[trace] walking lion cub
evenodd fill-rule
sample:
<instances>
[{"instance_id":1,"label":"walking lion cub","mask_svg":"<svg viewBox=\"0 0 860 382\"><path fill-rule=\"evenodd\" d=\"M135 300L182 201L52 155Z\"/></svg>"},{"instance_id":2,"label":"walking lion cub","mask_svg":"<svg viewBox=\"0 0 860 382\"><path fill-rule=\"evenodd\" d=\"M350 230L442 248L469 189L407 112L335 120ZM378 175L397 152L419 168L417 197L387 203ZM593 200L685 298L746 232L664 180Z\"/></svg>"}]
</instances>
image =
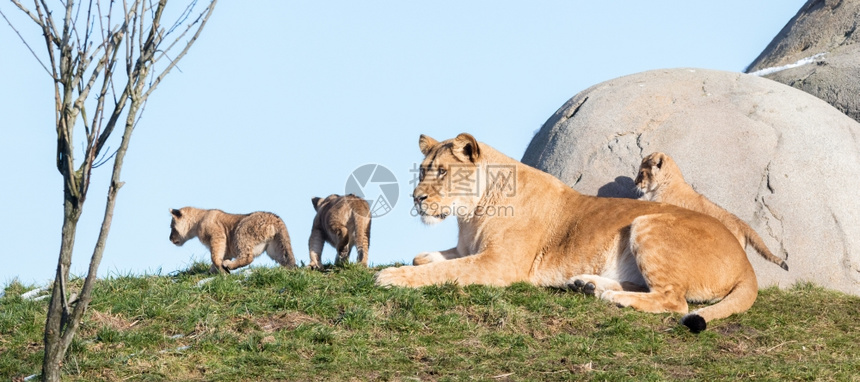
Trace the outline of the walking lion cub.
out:
<instances>
[{"instance_id":1,"label":"walking lion cub","mask_svg":"<svg viewBox=\"0 0 860 382\"><path fill-rule=\"evenodd\" d=\"M314 219L309 242L310 262L309 267L313 269L322 269L321 256L325 241L335 247L337 251L336 264L347 264L352 246L358 251L356 262L367 267L370 236L371 218L370 208L368 202L352 194L343 196L332 194L325 198L313 197L312 202L317 214Z\"/></svg>"},{"instance_id":2,"label":"walking lion cub","mask_svg":"<svg viewBox=\"0 0 860 382\"><path fill-rule=\"evenodd\" d=\"M715 218L669 204L583 195L551 175L521 163L464 133L441 142L422 135L418 145L424 157L413 196L416 209L425 223L435 223L453 215L458 220L459 238L456 247L417 259L420 265L384 268L376 274L376 284L413 287L450 282L504 286L519 282L562 288L573 287L615 304L649 312L677 312L685 315L680 321L694 332L704 330L708 322L747 310L753 305L758 293L756 276L743 249L728 229ZM718 302L690 312L687 301Z\"/></svg>"},{"instance_id":3,"label":"walking lion cub","mask_svg":"<svg viewBox=\"0 0 860 382\"><path fill-rule=\"evenodd\" d=\"M722 222L736 238L742 247L751 246L765 259L778 265L785 270L789 269L785 261L772 253L767 247L759 235L746 223L735 215L722 208L694 190L684 179L679 167L671 157L661 151L647 155L642 161L635 182L637 187L644 195L639 199L672 204L712 216Z\"/></svg>"},{"instance_id":4,"label":"walking lion cub","mask_svg":"<svg viewBox=\"0 0 860 382\"><path fill-rule=\"evenodd\" d=\"M248 214L231 214L215 209L208 210L191 207L170 210L172 218L171 225L170 241L179 247L196 236L210 251L212 262L210 273L227 272L249 264L264 251L274 260L283 266L293 268L296 264L286 226L278 215L268 212L256 212Z\"/></svg>"}]
</instances>

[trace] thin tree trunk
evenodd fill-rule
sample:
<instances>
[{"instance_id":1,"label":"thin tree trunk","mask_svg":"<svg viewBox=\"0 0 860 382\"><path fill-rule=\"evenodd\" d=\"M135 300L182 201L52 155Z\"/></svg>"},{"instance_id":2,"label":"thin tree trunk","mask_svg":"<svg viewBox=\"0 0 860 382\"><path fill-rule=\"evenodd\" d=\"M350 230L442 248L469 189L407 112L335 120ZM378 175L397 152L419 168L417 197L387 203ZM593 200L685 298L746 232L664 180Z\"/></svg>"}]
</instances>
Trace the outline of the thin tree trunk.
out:
<instances>
[{"instance_id":1,"label":"thin tree trunk","mask_svg":"<svg viewBox=\"0 0 860 382\"><path fill-rule=\"evenodd\" d=\"M137 100L132 100L120 146L115 156L111 180L106 201L105 211L98 239L92 255L88 272L79 298L71 315L64 316L64 329L61 340L63 353L68 349L84 314L92 298L92 292L97 276L97 271L103 255L107 238L110 230L117 193L124 183L120 179L122 166L129 144L134 127L134 118L138 112L141 103Z\"/></svg>"},{"instance_id":2,"label":"thin tree trunk","mask_svg":"<svg viewBox=\"0 0 860 382\"><path fill-rule=\"evenodd\" d=\"M42 372L43 381L60 381L62 364L66 349L62 345L60 340L67 315L66 304L67 306L65 282L68 278L75 238L76 228L80 215L80 207L73 204L75 199L70 192L65 192L64 221L62 229L62 235L60 252L56 275L53 285L46 325L44 340L45 345ZM64 174L64 177L73 176L75 174Z\"/></svg>"},{"instance_id":3,"label":"thin tree trunk","mask_svg":"<svg viewBox=\"0 0 860 382\"><path fill-rule=\"evenodd\" d=\"M103 255L113 216L117 193L124 183L120 181L121 170L134 127L134 119L140 108L140 99L133 96L120 146L116 153L101 229L91 260L88 273L75 308L70 312L67 299L67 291L64 284L68 280L70 263L76 228L80 215L80 208L75 208L73 204L75 199L70 193L66 193L66 205L60 257L46 324L45 339L45 352L42 373L42 381L60 381L63 359L75 335L80 322L91 300L91 292L96 280L98 267ZM140 95L139 89L133 94Z\"/></svg>"}]
</instances>

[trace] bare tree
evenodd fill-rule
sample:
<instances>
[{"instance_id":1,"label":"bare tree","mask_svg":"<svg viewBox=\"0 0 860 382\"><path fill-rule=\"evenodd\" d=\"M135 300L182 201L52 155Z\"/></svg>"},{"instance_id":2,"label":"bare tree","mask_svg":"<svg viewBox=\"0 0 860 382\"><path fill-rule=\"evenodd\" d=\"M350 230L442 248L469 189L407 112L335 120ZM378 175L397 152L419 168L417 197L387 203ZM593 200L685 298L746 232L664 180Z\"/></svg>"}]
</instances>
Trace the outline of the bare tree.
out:
<instances>
[{"instance_id":1,"label":"bare tree","mask_svg":"<svg viewBox=\"0 0 860 382\"><path fill-rule=\"evenodd\" d=\"M205 8L199 12L198 0L192 0L174 12L175 21L166 28L161 22L168 0L125 0L118 2L83 1L67 0L59 2L63 9L61 21L56 19L46 0L34 0L33 11L17 0L10 1L40 27L47 50L47 60L40 59L23 37L23 41L49 74L55 90L55 117L57 137L56 165L63 178L64 212L59 258L47 316L44 338L45 348L41 380L56 381L60 379L62 362L91 299L92 291L110 227L117 193L121 186L120 173L132 133L144 109L148 98L162 80L185 55L201 33L213 11L217 0L203 1ZM87 195L93 169L108 162L114 160L101 229L79 297L70 294L68 287L70 268L77 226ZM75 161L73 140L76 124L81 121L86 141L82 159ZM106 145L118 123L124 127L119 147L112 153Z\"/></svg>"}]
</instances>

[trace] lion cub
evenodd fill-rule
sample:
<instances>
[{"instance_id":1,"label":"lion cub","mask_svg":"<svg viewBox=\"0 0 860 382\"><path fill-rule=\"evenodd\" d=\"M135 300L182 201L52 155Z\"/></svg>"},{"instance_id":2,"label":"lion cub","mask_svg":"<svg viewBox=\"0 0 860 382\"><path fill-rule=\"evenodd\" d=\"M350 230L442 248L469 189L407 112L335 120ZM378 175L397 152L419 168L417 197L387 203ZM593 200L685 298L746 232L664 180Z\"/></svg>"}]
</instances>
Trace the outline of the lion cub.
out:
<instances>
[{"instance_id":1,"label":"lion cub","mask_svg":"<svg viewBox=\"0 0 860 382\"><path fill-rule=\"evenodd\" d=\"M325 198L313 197L312 202L317 214L314 219L309 242L310 262L309 266L313 269L322 269L322 264L320 259L325 241L335 247L337 251L336 264L343 264L348 262L350 250L354 246L357 250L357 262L367 267L370 235L371 219L370 207L367 201L352 194L341 196L333 194Z\"/></svg>"},{"instance_id":2,"label":"lion cub","mask_svg":"<svg viewBox=\"0 0 860 382\"><path fill-rule=\"evenodd\" d=\"M231 214L215 209L208 210L191 207L169 210L172 215L170 241L179 247L196 236L211 252L212 265L210 269L210 273L227 272L249 264L264 251L274 260L284 267L295 267L295 259L293 254L287 229L283 221L277 215L267 212L256 212L249 214Z\"/></svg>"},{"instance_id":3,"label":"lion cub","mask_svg":"<svg viewBox=\"0 0 860 382\"><path fill-rule=\"evenodd\" d=\"M788 266L785 261L774 255L767 247L761 238L749 225L733 214L727 211L697 192L685 181L679 168L672 158L661 152L655 152L645 157L642 161L635 182L636 186L644 195L639 199L672 204L712 216L722 222L737 239L744 248L749 244L765 259L774 263L788 271Z\"/></svg>"}]
</instances>

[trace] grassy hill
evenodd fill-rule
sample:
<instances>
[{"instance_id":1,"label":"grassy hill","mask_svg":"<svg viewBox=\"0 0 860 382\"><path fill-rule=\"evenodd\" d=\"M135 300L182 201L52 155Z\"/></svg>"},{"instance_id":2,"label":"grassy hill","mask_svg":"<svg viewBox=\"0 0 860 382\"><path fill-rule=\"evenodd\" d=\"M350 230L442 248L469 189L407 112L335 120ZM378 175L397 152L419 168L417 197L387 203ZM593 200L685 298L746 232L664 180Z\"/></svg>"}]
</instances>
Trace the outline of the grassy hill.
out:
<instances>
[{"instance_id":1,"label":"grassy hill","mask_svg":"<svg viewBox=\"0 0 860 382\"><path fill-rule=\"evenodd\" d=\"M205 284L207 264L195 264L189 270L168 276L113 277L99 282L89 310L63 367L67 381L145 381L374 380L425 381L448 380L738 380L860 380L860 298L803 284L787 290L764 289L750 312L711 323L708 330L696 336L678 324L679 315L640 313L567 291L518 284L505 288L445 285L413 289L374 287L373 271L357 267L335 268L323 273L306 269L254 268L248 273L217 277ZM0 302L0 379L17 381L40 371L43 327L48 300L25 300L19 296L29 288L12 282Z\"/></svg>"}]
</instances>

